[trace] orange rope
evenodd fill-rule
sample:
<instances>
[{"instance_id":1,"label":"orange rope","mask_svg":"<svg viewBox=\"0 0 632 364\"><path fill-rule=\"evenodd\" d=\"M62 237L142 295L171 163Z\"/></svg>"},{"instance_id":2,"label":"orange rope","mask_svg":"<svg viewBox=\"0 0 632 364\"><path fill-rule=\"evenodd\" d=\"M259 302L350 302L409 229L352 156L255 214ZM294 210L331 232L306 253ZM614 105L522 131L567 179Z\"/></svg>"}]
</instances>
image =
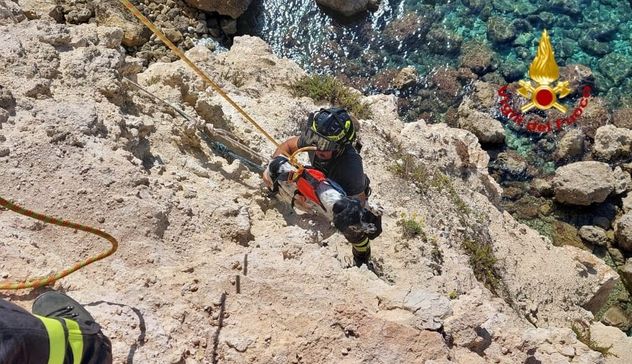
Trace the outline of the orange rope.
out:
<instances>
[{"instance_id":1,"label":"orange rope","mask_svg":"<svg viewBox=\"0 0 632 364\"><path fill-rule=\"evenodd\" d=\"M113 237L107 233L91 227L51 217L28 210L0 197L0 206L34 219L47 223L69 228L83 231L94 234L107 240L112 244L111 248L76 264L71 267L59 272L54 273L48 276L37 277L32 279L26 279L22 281L0 281L0 290L13 290L29 288L36 288L51 284L60 279L86 266L111 255L118 249L118 241Z\"/></svg>"}]
</instances>

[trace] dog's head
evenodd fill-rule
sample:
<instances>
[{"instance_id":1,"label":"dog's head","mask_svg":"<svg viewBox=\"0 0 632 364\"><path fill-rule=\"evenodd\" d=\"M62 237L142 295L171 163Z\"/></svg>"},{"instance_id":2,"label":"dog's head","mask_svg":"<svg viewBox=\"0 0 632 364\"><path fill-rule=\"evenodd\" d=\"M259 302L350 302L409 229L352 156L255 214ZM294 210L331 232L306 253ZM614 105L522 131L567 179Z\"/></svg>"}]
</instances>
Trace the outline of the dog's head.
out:
<instances>
[{"instance_id":1,"label":"dog's head","mask_svg":"<svg viewBox=\"0 0 632 364\"><path fill-rule=\"evenodd\" d=\"M359 200L347 197L344 197L335 203L333 207L333 221L334 225L339 231L344 232L349 230L360 233L364 233L373 236L377 236L381 232L381 228L378 224L377 217L367 209L363 208Z\"/></svg>"},{"instance_id":2,"label":"dog's head","mask_svg":"<svg viewBox=\"0 0 632 364\"><path fill-rule=\"evenodd\" d=\"M272 181L276 181L277 179L282 173L291 171L293 169L288 160L285 156L276 156L268 165L268 170L270 177Z\"/></svg>"}]
</instances>

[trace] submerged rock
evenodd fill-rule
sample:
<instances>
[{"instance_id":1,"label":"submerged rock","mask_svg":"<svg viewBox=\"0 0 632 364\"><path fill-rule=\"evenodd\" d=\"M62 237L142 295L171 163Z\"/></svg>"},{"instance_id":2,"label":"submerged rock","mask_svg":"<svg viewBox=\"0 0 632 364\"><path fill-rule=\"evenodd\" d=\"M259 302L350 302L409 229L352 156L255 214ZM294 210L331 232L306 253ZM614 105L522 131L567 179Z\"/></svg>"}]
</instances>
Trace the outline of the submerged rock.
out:
<instances>
[{"instance_id":1,"label":"submerged rock","mask_svg":"<svg viewBox=\"0 0 632 364\"><path fill-rule=\"evenodd\" d=\"M252 1L253 0L227 0L229 1L221 0L184 0L187 4L195 8L208 12L216 12L222 15L226 15L236 19L246 11Z\"/></svg>"},{"instance_id":2,"label":"submerged rock","mask_svg":"<svg viewBox=\"0 0 632 364\"><path fill-rule=\"evenodd\" d=\"M459 59L459 63L460 67L465 67L471 69L475 74L482 75L497 68L497 63L495 59L495 54L491 48L487 44L478 42L467 42L462 48L461 55Z\"/></svg>"},{"instance_id":3,"label":"submerged rock","mask_svg":"<svg viewBox=\"0 0 632 364\"><path fill-rule=\"evenodd\" d=\"M341 14L348 17L358 14L367 10L369 6L370 0L315 0L318 4L328 8Z\"/></svg>"},{"instance_id":4,"label":"submerged rock","mask_svg":"<svg viewBox=\"0 0 632 364\"><path fill-rule=\"evenodd\" d=\"M400 90L415 84L417 82L418 74L417 69L413 66L409 66L404 68L400 71L392 82L394 87L400 89Z\"/></svg>"},{"instance_id":5,"label":"submerged rock","mask_svg":"<svg viewBox=\"0 0 632 364\"><path fill-rule=\"evenodd\" d=\"M603 57L599 62L599 69L609 78L617 84L618 84L629 76L632 72L632 60L628 59L630 58L620 53L611 53Z\"/></svg>"},{"instance_id":6,"label":"submerged rock","mask_svg":"<svg viewBox=\"0 0 632 364\"><path fill-rule=\"evenodd\" d=\"M504 18L496 17L491 17L487 22L487 39L494 43L499 44L507 43L513 40L516 36L516 32L511 23L507 22Z\"/></svg>"}]
</instances>

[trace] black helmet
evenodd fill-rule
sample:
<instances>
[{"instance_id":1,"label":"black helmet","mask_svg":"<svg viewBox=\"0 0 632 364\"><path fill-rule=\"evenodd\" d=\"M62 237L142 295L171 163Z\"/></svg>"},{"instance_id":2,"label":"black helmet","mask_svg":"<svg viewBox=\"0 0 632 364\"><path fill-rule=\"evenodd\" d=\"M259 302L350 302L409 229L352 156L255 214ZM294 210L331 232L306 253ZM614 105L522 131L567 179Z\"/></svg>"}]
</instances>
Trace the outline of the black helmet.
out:
<instances>
[{"instance_id":1,"label":"black helmet","mask_svg":"<svg viewBox=\"0 0 632 364\"><path fill-rule=\"evenodd\" d=\"M347 111L341 108L331 108L327 109L321 108L317 113L310 113L306 126L303 131L303 139L307 145L311 145L315 146L322 151L341 151L345 145L350 144L355 140L356 134L354 124L350 116Z\"/></svg>"}]
</instances>

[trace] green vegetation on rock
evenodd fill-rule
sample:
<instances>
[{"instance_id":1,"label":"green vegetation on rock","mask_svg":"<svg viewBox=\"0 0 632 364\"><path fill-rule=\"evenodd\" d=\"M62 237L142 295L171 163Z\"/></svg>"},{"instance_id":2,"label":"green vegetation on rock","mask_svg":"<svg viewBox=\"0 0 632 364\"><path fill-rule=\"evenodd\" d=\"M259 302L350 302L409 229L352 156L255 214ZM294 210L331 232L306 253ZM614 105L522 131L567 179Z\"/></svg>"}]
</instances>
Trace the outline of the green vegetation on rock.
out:
<instances>
[{"instance_id":1,"label":"green vegetation on rock","mask_svg":"<svg viewBox=\"0 0 632 364\"><path fill-rule=\"evenodd\" d=\"M402 236L407 239L412 239L417 237L421 237L426 241L426 235L424 229L425 225L423 219L415 214L412 214L406 217L406 214L402 214L402 218L397 222L397 225L402 227Z\"/></svg>"},{"instance_id":2,"label":"green vegetation on rock","mask_svg":"<svg viewBox=\"0 0 632 364\"><path fill-rule=\"evenodd\" d=\"M336 106L345 108L349 111L356 117L361 119L370 118L371 114L370 110L367 104L361 101L362 95L351 90L340 81L334 77L321 75L315 75L311 76L307 76L294 82L291 87L294 96L301 97L306 96L318 101L324 101Z\"/></svg>"},{"instance_id":3,"label":"green vegetation on rock","mask_svg":"<svg viewBox=\"0 0 632 364\"><path fill-rule=\"evenodd\" d=\"M487 287L493 294L498 294L501 282L501 277L495 265L497 261L490 244L481 243L473 240L466 240L462 242L462 247L469 257L469 262L474 272L475 277Z\"/></svg>"}]
</instances>

